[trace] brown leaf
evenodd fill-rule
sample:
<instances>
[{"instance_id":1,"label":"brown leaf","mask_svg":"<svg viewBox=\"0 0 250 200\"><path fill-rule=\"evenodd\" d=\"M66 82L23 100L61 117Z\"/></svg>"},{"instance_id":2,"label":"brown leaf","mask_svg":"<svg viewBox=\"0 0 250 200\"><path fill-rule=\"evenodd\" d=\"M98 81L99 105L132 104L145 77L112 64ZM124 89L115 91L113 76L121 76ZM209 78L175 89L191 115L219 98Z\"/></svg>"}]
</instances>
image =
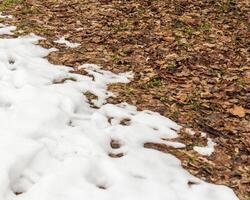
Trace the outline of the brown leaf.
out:
<instances>
[{"instance_id":1,"label":"brown leaf","mask_svg":"<svg viewBox=\"0 0 250 200\"><path fill-rule=\"evenodd\" d=\"M27 3L31 5L35 5L36 4L36 0L27 0Z\"/></svg>"},{"instance_id":2,"label":"brown leaf","mask_svg":"<svg viewBox=\"0 0 250 200\"><path fill-rule=\"evenodd\" d=\"M229 110L229 111L232 115L240 117L244 117L245 116L245 112L244 108L240 106L234 105L234 107L230 109Z\"/></svg>"}]
</instances>

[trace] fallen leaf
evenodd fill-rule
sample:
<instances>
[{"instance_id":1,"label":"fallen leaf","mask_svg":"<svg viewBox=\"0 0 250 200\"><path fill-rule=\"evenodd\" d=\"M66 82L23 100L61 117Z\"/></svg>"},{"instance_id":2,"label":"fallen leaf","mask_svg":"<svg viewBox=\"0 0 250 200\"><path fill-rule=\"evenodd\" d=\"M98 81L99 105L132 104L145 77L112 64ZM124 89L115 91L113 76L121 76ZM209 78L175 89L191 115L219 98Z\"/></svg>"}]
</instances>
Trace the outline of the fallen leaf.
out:
<instances>
[{"instance_id":1,"label":"fallen leaf","mask_svg":"<svg viewBox=\"0 0 250 200\"><path fill-rule=\"evenodd\" d=\"M244 108L240 106L234 105L235 106L231 109L229 109L229 112L235 116L242 117L246 116L245 115L245 111Z\"/></svg>"}]
</instances>

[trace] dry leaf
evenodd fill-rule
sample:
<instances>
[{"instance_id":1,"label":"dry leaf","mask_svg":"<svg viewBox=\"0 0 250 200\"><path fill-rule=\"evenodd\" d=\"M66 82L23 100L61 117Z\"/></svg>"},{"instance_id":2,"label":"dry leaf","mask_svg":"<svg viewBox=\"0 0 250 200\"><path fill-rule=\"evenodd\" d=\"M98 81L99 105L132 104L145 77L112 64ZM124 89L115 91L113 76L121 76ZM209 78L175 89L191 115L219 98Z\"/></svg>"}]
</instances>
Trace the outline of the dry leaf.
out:
<instances>
[{"instance_id":1,"label":"dry leaf","mask_svg":"<svg viewBox=\"0 0 250 200\"><path fill-rule=\"evenodd\" d=\"M187 95L181 95L179 98L181 102L185 102L187 99Z\"/></svg>"},{"instance_id":2,"label":"dry leaf","mask_svg":"<svg viewBox=\"0 0 250 200\"><path fill-rule=\"evenodd\" d=\"M240 106L234 105L235 106L231 109L229 109L229 112L234 115L240 117L244 117L245 116L245 112L244 108Z\"/></svg>"},{"instance_id":3,"label":"dry leaf","mask_svg":"<svg viewBox=\"0 0 250 200\"><path fill-rule=\"evenodd\" d=\"M35 5L36 4L36 0L27 0L27 3L31 5Z\"/></svg>"}]
</instances>

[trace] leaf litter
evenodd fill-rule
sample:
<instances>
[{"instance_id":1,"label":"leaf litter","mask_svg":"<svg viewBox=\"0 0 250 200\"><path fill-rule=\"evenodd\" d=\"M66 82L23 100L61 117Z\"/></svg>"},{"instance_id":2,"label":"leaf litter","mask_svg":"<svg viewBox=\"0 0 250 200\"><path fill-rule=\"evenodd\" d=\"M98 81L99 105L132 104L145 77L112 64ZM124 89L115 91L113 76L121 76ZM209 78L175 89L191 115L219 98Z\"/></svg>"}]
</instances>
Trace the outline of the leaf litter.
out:
<instances>
[{"instance_id":1,"label":"leaf litter","mask_svg":"<svg viewBox=\"0 0 250 200\"><path fill-rule=\"evenodd\" d=\"M212 156L205 158L198 155L188 148L204 142L201 137L191 139L184 136L185 144L190 140L190 146L181 151L177 151L165 146L158 148L159 143L146 146L168 152L171 151L182 160L182 165L193 174L207 181L227 185L235 190L241 199L249 199L249 156L250 146L249 135L250 131L249 116L249 76L250 72L248 47L249 41L249 5L247 1L169 1L134 1L122 2L106 0L100 1L37 1L31 5L26 3L13 5L6 13L17 16L17 19L8 19L18 27L17 34L25 34L31 32L44 36L49 40L39 42L46 47L52 47L57 36L68 34L72 43L81 43L81 46L74 49L68 49L57 46L59 52L52 52L48 57L52 63L70 66L79 66L84 63L95 63L101 65L104 69L116 72L135 71L134 80L128 84L113 84L108 88L118 95L109 99L109 103L119 103L125 101L136 106L141 110L147 109L158 112L187 127L193 128L198 133L203 130L216 142L215 151Z\"/></svg>"}]
</instances>

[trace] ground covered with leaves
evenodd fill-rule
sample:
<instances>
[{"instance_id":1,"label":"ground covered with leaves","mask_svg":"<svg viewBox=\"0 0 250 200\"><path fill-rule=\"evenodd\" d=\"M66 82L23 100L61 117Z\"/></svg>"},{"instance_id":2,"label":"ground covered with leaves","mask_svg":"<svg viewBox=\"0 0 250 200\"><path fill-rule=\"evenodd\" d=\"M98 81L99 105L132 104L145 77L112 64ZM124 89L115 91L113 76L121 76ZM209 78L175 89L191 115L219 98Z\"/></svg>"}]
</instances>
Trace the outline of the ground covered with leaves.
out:
<instances>
[{"instance_id":1,"label":"ground covered with leaves","mask_svg":"<svg viewBox=\"0 0 250 200\"><path fill-rule=\"evenodd\" d=\"M115 72L133 71L135 76L131 83L111 85L110 90L117 94L117 97L108 99L110 103L119 103L125 101L136 106L140 109L146 109L158 112L184 126L197 130L195 136L186 138L185 129L179 138L189 144L186 148L178 151L160 144L144 144L148 148L153 148L165 152L171 152L183 161L182 165L193 174L207 181L219 184L224 184L232 188L242 200L250 199L250 136L250 63L249 49L250 43L250 3L246 0L235 1L231 0L200 0L133 0L123 1L101 0L72 0L68 1L42 0L29 1L17 0L3 0L0 9L6 13L15 16L10 22L18 27L16 34L20 35L32 32L49 39L41 42L42 45L48 47L57 46L59 51L50 54L49 59L52 63L72 66L78 66L84 63L90 63L99 64L105 69ZM203 142L198 131L205 131L217 144L215 153L209 157L201 157L190 148ZM79 47L71 49L53 42L62 36L73 42L82 43ZM76 70L75 73L84 73Z\"/></svg>"}]
</instances>

